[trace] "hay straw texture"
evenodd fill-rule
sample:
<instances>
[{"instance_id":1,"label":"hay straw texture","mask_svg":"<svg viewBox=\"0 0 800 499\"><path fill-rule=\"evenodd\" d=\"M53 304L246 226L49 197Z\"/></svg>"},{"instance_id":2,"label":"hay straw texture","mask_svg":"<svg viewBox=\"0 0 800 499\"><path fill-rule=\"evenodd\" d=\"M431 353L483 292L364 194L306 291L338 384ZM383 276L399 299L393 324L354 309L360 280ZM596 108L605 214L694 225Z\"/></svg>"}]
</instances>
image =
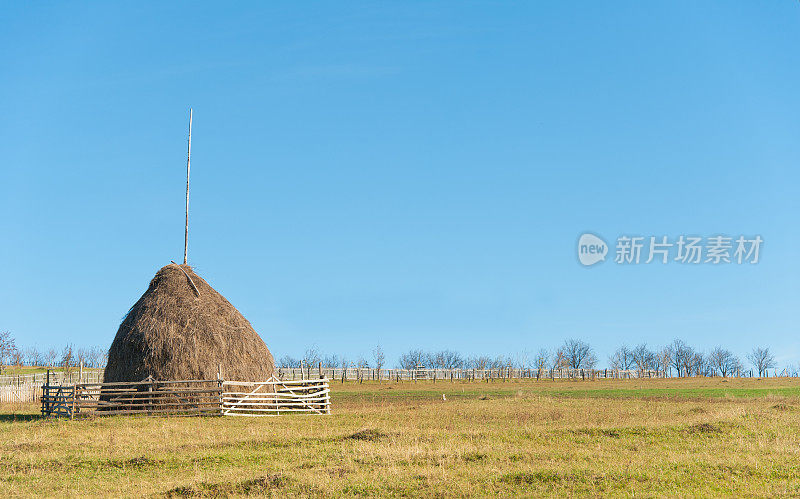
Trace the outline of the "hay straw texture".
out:
<instances>
[{"instance_id":1,"label":"hay straw texture","mask_svg":"<svg viewBox=\"0 0 800 499\"><path fill-rule=\"evenodd\" d=\"M152 280L147 290L128 312L120 326L110 348L104 378L104 382L139 381L149 376L161 380L216 379L220 363L224 380L267 381L274 373L274 359L264 342L243 315L187 265L170 264L160 269ZM199 293L195 292L187 276L191 277Z\"/></svg>"}]
</instances>

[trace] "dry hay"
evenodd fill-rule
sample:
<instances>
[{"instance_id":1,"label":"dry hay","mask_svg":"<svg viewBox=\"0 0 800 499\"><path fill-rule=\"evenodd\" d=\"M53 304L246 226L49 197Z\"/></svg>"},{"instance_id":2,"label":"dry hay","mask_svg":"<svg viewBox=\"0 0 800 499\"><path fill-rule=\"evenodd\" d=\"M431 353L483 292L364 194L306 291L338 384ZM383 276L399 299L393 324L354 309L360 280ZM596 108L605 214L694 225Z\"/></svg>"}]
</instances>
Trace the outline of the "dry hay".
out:
<instances>
[{"instance_id":1,"label":"dry hay","mask_svg":"<svg viewBox=\"0 0 800 499\"><path fill-rule=\"evenodd\" d=\"M274 374L274 359L266 345L243 315L187 265L170 264L160 269L152 280L147 290L127 313L110 348L104 378L104 382L139 381L151 376L155 379L169 380L216 379L221 364L223 379L243 381L266 381Z\"/></svg>"}]
</instances>

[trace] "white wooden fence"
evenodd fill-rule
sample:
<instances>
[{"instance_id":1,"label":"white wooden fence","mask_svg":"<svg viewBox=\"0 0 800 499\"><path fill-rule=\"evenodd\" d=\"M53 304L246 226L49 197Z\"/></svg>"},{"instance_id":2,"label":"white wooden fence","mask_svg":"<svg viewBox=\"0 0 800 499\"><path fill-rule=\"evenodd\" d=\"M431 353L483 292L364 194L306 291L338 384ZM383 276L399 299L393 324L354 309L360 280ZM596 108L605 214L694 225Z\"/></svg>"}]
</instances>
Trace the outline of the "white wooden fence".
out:
<instances>
[{"instance_id":1,"label":"white wooden fence","mask_svg":"<svg viewBox=\"0 0 800 499\"><path fill-rule=\"evenodd\" d=\"M398 369L348 368L336 368L316 366L299 368L276 368L276 376L282 380L304 380L323 377L339 381L362 381L367 380L384 381L451 380L482 381L512 379L570 379L574 380L601 379L632 379L665 377L663 372L652 370L643 371L633 370L598 369L567 369L506 368L484 369Z\"/></svg>"},{"instance_id":2,"label":"white wooden fence","mask_svg":"<svg viewBox=\"0 0 800 499\"><path fill-rule=\"evenodd\" d=\"M276 416L282 414L301 413L321 415L330 414L330 391L328 378L290 381L282 381L274 377L270 380L265 382L249 382L227 381L223 382L222 406L222 414L233 416Z\"/></svg>"},{"instance_id":3,"label":"white wooden fence","mask_svg":"<svg viewBox=\"0 0 800 499\"><path fill-rule=\"evenodd\" d=\"M47 383L47 373L37 373L24 375L0 376L0 403L15 403L38 402L42 395L42 386ZM50 384L57 385L62 385L80 383L97 383L102 381L103 370L82 371L76 370L69 374L54 371L50 373Z\"/></svg>"}]
</instances>

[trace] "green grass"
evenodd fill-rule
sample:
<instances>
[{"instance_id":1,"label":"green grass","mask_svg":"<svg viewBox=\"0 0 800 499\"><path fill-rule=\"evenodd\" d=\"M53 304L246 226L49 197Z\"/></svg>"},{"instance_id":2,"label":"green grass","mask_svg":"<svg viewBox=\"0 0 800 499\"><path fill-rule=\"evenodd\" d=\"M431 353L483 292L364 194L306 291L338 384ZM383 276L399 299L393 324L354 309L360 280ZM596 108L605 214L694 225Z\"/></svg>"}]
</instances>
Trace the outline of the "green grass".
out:
<instances>
[{"instance_id":1,"label":"green grass","mask_svg":"<svg viewBox=\"0 0 800 499\"><path fill-rule=\"evenodd\" d=\"M275 418L183 418L112 417L81 420L39 420L34 406L0 407L0 496L138 496L163 497L224 496L477 496L492 495L711 496L720 495L775 496L800 494L800 381L787 379L743 380L694 379L690 380L454 383L449 382L333 384L333 415L329 417L288 416Z\"/></svg>"}]
</instances>

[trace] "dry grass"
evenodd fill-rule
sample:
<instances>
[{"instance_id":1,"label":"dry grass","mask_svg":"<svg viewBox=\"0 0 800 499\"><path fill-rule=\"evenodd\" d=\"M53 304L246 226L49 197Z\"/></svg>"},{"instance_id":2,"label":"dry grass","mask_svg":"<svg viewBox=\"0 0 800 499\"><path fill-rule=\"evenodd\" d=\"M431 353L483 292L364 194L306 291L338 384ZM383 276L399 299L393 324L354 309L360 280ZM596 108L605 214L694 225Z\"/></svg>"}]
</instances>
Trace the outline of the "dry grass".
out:
<instances>
[{"instance_id":1,"label":"dry grass","mask_svg":"<svg viewBox=\"0 0 800 499\"><path fill-rule=\"evenodd\" d=\"M466 496L499 495L742 495L767 496L800 494L800 383L796 380L738 380L727 382L700 379L643 381L372 384L334 385L334 415L326 417L230 418L173 418L119 417L72 421L46 421L30 416L36 407L8 408L0 418L0 495L219 496L258 495L292 496L327 495Z\"/></svg>"}]
</instances>

